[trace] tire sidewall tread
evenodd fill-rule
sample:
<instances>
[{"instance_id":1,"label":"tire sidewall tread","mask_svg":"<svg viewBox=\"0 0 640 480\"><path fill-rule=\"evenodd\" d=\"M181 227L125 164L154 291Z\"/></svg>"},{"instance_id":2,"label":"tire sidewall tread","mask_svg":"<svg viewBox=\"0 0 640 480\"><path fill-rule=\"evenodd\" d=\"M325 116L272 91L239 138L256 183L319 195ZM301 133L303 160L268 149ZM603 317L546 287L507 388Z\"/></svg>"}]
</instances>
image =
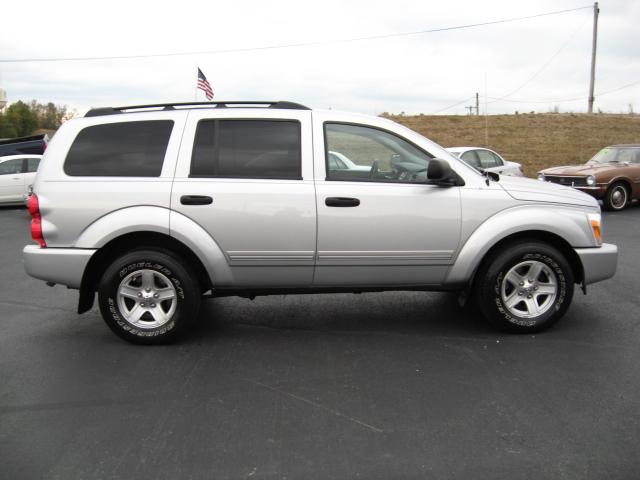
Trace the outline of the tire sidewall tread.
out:
<instances>
[{"instance_id":1,"label":"tire sidewall tread","mask_svg":"<svg viewBox=\"0 0 640 480\"><path fill-rule=\"evenodd\" d=\"M531 241L525 241L508 245L503 248L484 264L478 273L478 281L476 287L476 301L486 319L492 324L503 331L514 333L535 333L548 328L559 321L570 305L574 290L574 277L571 267L565 257L557 249L543 242ZM554 273L558 282L558 294L551 308L535 319L530 319L516 316L510 313L503 303L501 295L502 281L509 269L521 262L530 260L539 261L549 267Z\"/></svg>"},{"instance_id":2,"label":"tire sidewall tread","mask_svg":"<svg viewBox=\"0 0 640 480\"><path fill-rule=\"evenodd\" d=\"M156 344L169 343L174 341L183 335L189 325L197 315L200 301L200 291L195 276L180 258L166 251L146 248L132 251L115 259L106 269L99 284L98 295L99 305L103 318L111 330L122 338L130 342L140 344ZM117 303L117 290L120 283L128 274L140 269L149 269L161 273L167 277L176 291L176 309L171 319L165 324L154 329L140 329L128 323L122 316Z\"/></svg>"}]
</instances>

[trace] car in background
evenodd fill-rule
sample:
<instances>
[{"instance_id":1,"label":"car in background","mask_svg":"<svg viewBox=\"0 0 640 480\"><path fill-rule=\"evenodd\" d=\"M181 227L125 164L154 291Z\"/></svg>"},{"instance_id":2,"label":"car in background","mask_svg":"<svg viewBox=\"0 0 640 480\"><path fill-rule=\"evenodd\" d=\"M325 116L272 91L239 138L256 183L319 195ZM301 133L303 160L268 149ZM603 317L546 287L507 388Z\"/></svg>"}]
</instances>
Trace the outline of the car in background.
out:
<instances>
[{"instance_id":1,"label":"car in background","mask_svg":"<svg viewBox=\"0 0 640 480\"><path fill-rule=\"evenodd\" d=\"M640 144L622 144L609 146L601 150L585 164L555 167L543 170L538 173L539 180L573 187L603 201L604 209L611 211L618 211L624 209L633 199L640 199Z\"/></svg>"},{"instance_id":2,"label":"car in background","mask_svg":"<svg viewBox=\"0 0 640 480\"><path fill-rule=\"evenodd\" d=\"M39 164L41 160L42 155L13 155L9 156L0 157L0 204L4 205L23 204L27 199L33 185Z\"/></svg>"},{"instance_id":3,"label":"car in background","mask_svg":"<svg viewBox=\"0 0 640 480\"><path fill-rule=\"evenodd\" d=\"M497 153L489 149L478 147L453 147L445 149L450 153L459 158L467 164L480 171L494 172L499 174L515 176L525 176L521 164L505 160Z\"/></svg>"},{"instance_id":4,"label":"car in background","mask_svg":"<svg viewBox=\"0 0 640 480\"><path fill-rule=\"evenodd\" d=\"M370 171L372 167L369 165L361 165L357 164L350 159L345 155L339 152L335 151L328 151L328 163L330 167L335 170Z\"/></svg>"},{"instance_id":5,"label":"car in background","mask_svg":"<svg viewBox=\"0 0 640 480\"><path fill-rule=\"evenodd\" d=\"M49 137L45 134L31 136L7 139L0 139L0 157L16 155L43 155L49 141Z\"/></svg>"}]
</instances>

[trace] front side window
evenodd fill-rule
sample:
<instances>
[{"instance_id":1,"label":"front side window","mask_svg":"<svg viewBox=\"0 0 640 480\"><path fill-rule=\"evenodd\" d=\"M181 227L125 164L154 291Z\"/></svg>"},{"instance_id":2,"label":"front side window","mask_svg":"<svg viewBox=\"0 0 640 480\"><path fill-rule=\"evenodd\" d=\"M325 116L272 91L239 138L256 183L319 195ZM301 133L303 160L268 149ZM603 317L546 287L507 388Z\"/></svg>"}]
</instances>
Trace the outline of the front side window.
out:
<instances>
[{"instance_id":1,"label":"front side window","mask_svg":"<svg viewBox=\"0 0 640 480\"><path fill-rule=\"evenodd\" d=\"M64 164L64 170L67 175L74 176L152 177L160 176L167 147L174 122L170 120L159 120L155 121L140 121L113 123L98 125L87 127L80 131L69 151Z\"/></svg>"},{"instance_id":2,"label":"front side window","mask_svg":"<svg viewBox=\"0 0 640 480\"><path fill-rule=\"evenodd\" d=\"M259 120L211 119L198 122L194 143L190 173L190 177L301 179L301 124L294 120Z\"/></svg>"},{"instance_id":3,"label":"front side window","mask_svg":"<svg viewBox=\"0 0 640 480\"><path fill-rule=\"evenodd\" d=\"M0 163L0 175L18 174L22 173L22 169L23 159L11 159L13 160L8 160L4 162Z\"/></svg>"},{"instance_id":4,"label":"front side window","mask_svg":"<svg viewBox=\"0 0 640 480\"><path fill-rule=\"evenodd\" d=\"M427 166L432 157L407 141L389 132L375 128L357 125L333 123L325 123L325 130L327 180L417 183L423 183L427 181Z\"/></svg>"}]
</instances>

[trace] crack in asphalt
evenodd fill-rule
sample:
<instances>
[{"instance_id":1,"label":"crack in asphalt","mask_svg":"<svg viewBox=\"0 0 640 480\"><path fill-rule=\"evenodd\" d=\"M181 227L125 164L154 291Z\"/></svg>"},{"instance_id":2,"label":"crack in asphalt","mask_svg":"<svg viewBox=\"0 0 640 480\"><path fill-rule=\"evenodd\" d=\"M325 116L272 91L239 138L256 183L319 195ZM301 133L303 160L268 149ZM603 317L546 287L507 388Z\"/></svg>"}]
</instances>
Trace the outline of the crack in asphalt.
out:
<instances>
[{"instance_id":1,"label":"crack in asphalt","mask_svg":"<svg viewBox=\"0 0 640 480\"><path fill-rule=\"evenodd\" d=\"M351 416L329 407L321 404L309 399L282 389L253 380L249 379L244 379L245 381L271 391L285 396L290 398L307 404L339 417L346 419L376 433L384 433L383 430L370 424Z\"/></svg>"}]
</instances>

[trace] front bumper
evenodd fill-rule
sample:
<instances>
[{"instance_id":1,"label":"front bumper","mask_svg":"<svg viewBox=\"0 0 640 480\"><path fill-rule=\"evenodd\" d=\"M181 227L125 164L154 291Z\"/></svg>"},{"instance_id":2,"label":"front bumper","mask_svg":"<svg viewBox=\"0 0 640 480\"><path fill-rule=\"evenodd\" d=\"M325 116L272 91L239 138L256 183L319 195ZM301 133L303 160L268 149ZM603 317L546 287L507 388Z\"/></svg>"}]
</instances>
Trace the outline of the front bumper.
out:
<instances>
[{"instance_id":1,"label":"front bumper","mask_svg":"<svg viewBox=\"0 0 640 480\"><path fill-rule=\"evenodd\" d=\"M601 186L603 185L597 185L595 186L574 186L574 188L592 196L597 199L603 198L605 194L607 189L607 185Z\"/></svg>"},{"instance_id":2,"label":"front bumper","mask_svg":"<svg viewBox=\"0 0 640 480\"><path fill-rule=\"evenodd\" d=\"M584 278L584 285L595 283L612 277L615 275L617 267L618 250L616 245L604 243L601 247L589 248L576 248L575 250L579 257L583 266Z\"/></svg>"},{"instance_id":3,"label":"front bumper","mask_svg":"<svg viewBox=\"0 0 640 480\"><path fill-rule=\"evenodd\" d=\"M41 248L36 245L27 245L23 250L23 259L26 272L31 276L45 281L68 286L70 288L80 288L83 275L86 267L91 257L96 251L92 249L64 248Z\"/></svg>"}]
</instances>

